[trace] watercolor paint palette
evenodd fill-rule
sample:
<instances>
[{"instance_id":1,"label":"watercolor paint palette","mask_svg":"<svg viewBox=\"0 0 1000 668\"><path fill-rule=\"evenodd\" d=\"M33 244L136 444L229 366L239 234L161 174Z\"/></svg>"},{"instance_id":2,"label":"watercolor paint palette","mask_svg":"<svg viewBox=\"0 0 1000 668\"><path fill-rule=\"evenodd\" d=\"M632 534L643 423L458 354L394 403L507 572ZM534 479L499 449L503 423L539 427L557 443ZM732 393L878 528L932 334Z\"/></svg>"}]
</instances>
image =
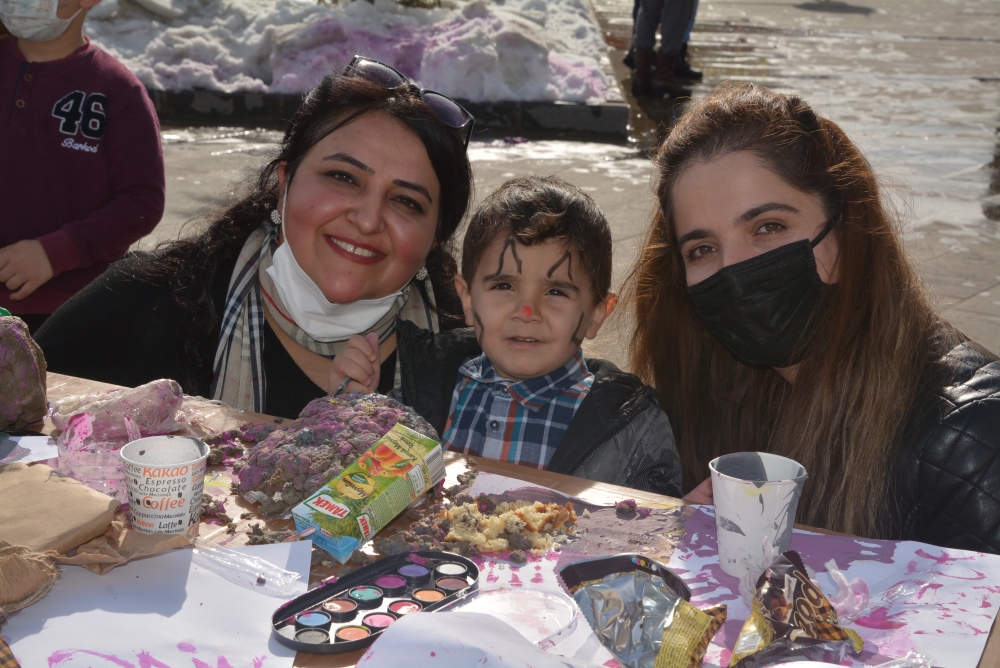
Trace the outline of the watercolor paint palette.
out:
<instances>
[{"instance_id":1,"label":"watercolor paint palette","mask_svg":"<svg viewBox=\"0 0 1000 668\"><path fill-rule=\"evenodd\" d=\"M480 570L474 562L462 556L438 551L419 551L403 555L382 558L335 581L328 581L279 607L272 616L272 635L282 644L298 651L321 654L348 652L365 648L372 644L386 628L405 615L442 609L478 591Z\"/></svg>"}]
</instances>

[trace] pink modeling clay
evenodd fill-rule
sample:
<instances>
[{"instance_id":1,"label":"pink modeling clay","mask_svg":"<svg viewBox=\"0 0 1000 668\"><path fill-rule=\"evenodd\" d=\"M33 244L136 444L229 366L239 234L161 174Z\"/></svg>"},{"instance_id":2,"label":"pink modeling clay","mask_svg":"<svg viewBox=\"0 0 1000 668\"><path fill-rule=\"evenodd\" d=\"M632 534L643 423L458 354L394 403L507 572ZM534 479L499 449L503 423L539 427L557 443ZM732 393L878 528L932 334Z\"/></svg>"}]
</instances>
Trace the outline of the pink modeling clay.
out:
<instances>
[{"instance_id":1,"label":"pink modeling clay","mask_svg":"<svg viewBox=\"0 0 1000 668\"><path fill-rule=\"evenodd\" d=\"M57 429L66 430L72 417L81 413L90 413L93 417L93 430L95 438L103 440L121 439L129 437L129 427L124 418L132 419L132 428L145 436L168 434L183 428L187 421L179 411L183 402L183 394L180 386L175 380L161 379L130 389L116 389L96 394L71 396L60 401L54 406L50 417Z\"/></svg>"},{"instance_id":2,"label":"pink modeling clay","mask_svg":"<svg viewBox=\"0 0 1000 668\"><path fill-rule=\"evenodd\" d=\"M837 587L837 592L827 598L837 611L839 622L844 623L852 621L862 614L868 605L870 598L870 591L868 585L863 579L858 577L848 581L843 572L839 570L835 560L832 559L825 564L828 574Z\"/></svg>"}]
</instances>

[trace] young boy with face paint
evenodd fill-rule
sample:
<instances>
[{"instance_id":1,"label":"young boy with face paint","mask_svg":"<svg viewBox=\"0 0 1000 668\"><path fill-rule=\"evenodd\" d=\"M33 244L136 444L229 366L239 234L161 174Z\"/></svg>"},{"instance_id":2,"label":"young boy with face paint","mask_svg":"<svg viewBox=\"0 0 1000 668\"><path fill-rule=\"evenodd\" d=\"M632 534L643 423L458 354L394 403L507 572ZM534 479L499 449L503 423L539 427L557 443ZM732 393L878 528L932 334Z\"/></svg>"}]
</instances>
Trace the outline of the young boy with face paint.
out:
<instances>
[{"instance_id":1,"label":"young boy with face paint","mask_svg":"<svg viewBox=\"0 0 1000 668\"><path fill-rule=\"evenodd\" d=\"M23 318L33 332L58 307L97 276L159 222L164 208L165 184L158 120L143 85L121 64L82 35L85 16L100 0L0 0L0 105L5 119L0 123L0 295L0 306Z\"/></svg>"},{"instance_id":2,"label":"young boy with face paint","mask_svg":"<svg viewBox=\"0 0 1000 668\"><path fill-rule=\"evenodd\" d=\"M610 290L613 245L607 220L592 199L576 187L554 177L526 177L509 181L484 201L472 217L464 241L461 275L455 279L469 329L439 334L420 331L404 322L399 332L402 378L397 397L413 406L441 432L444 446L454 451L676 496L680 494L680 466L669 421L658 405L653 390L606 360L584 359L581 343L596 336L618 297ZM430 360L424 365L407 364L408 358Z\"/></svg>"}]
</instances>

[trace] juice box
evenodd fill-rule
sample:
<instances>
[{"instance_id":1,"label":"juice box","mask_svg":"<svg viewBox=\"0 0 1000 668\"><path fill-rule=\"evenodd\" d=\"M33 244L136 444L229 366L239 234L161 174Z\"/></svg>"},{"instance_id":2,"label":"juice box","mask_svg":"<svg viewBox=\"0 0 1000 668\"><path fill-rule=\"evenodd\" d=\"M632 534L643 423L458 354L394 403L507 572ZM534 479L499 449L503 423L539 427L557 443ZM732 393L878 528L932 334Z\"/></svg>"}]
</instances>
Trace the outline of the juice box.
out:
<instances>
[{"instance_id":1,"label":"juice box","mask_svg":"<svg viewBox=\"0 0 1000 668\"><path fill-rule=\"evenodd\" d=\"M353 551L369 540L420 496L446 476L441 444L398 423L392 429L338 476L293 509L292 514L298 532L314 526L318 530L310 537L314 544L324 549L340 562L345 564Z\"/></svg>"}]
</instances>

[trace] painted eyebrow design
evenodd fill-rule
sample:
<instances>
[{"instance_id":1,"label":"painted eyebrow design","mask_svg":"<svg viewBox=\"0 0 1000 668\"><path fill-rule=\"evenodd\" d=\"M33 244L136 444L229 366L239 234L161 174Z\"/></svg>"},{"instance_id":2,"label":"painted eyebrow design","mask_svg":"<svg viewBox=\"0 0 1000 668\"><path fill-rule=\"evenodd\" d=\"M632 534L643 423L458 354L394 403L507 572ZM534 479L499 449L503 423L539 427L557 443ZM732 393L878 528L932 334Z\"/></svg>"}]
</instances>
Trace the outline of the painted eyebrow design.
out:
<instances>
[{"instance_id":1,"label":"painted eyebrow design","mask_svg":"<svg viewBox=\"0 0 1000 668\"><path fill-rule=\"evenodd\" d=\"M509 248L516 264L518 274L522 273L522 264L517 252L515 239L508 239L501 251L500 257L497 270L492 274L483 277L486 280L495 280L501 275L504 270L504 259L508 248ZM505 277L510 275L503 274Z\"/></svg>"},{"instance_id":2,"label":"painted eyebrow design","mask_svg":"<svg viewBox=\"0 0 1000 668\"><path fill-rule=\"evenodd\" d=\"M550 268L546 274L547 278L551 278L556 269L561 266L564 262L568 262L567 267L567 274L571 281L573 280L572 273L572 254L567 250L562 257L554 264Z\"/></svg>"},{"instance_id":3,"label":"painted eyebrow design","mask_svg":"<svg viewBox=\"0 0 1000 668\"><path fill-rule=\"evenodd\" d=\"M740 225L750 221L763 214L775 211L779 211L797 214L801 212L796 208L787 204L776 202L772 202L757 206L747 210L738 217L733 225ZM678 248L681 248L690 241L702 239L709 237L710 233L706 230L702 229L695 229L681 236L678 240Z\"/></svg>"}]
</instances>

